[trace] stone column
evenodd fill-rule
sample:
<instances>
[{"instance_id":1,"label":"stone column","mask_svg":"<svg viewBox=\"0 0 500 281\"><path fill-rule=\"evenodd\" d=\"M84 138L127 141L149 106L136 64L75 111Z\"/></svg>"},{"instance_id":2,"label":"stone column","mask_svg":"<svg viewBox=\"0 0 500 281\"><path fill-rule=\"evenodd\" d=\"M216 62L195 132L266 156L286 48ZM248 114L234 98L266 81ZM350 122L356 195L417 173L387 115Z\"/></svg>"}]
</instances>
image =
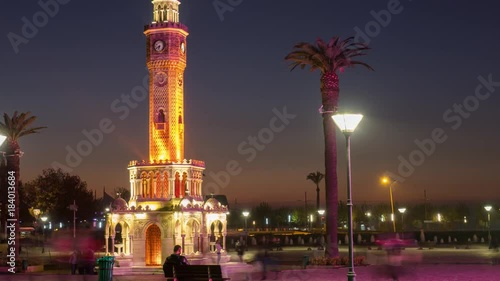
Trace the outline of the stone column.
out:
<instances>
[{"instance_id":1,"label":"stone column","mask_svg":"<svg viewBox=\"0 0 500 281\"><path fill-rule=\"evenodd\" d=\"M113 257L115 252L114 250L115 246L114 248L115 237L113 234L111 237L111 254Z\"/></svg>"},{"instance_id":2,"label":"stone column","mask_svg":"<svg viewBox=\"0 0 500 281\"><path fill-rule=\"evenodd\" d=\"M170 178L169 181L169 189L170 197L173 198L174 198L175 186L175 176L174 174L174 178Z\"/></svg>"},{"instance_id":3,"label":"stone column","mask_svg":"<svg viewBox=\"0 0 500 281\"><path fill-rule=\"evenodd\" d=\"M208 234L203 234L202 237L202 244L201 242L203 251L204 255L205 253L209 253L210 251L210 242Z\"/></svg>"},{"instance_id":4,"label":"stone column","mask_svg":"<svg viewBox=\"0 0 500 281\"><path fill-rule=\"evenodd\" d=\"M155 176L152 180L151 192L151 196L149 197L154 198L158 198L157 189L157 179Z\"/></svg>"},{"instance_id":5,"label":"stone column","mask_svg":"<svg viewBox=\"0 0 500 281\"><path fill-rule=\"evenodd\" d=\"M105 253L108 254L109 252L109 237L110 237L109 235L105 235L105 245L106 249Z\"/></svg>"},{"instance_id":6,"label":"stone column","mask_svg":"<svg viewBox=\"0 0 500 281\"><path fill-rule=\"evenodd\" d=\"M224 233L223 236L223 245L222 246L224 251L226 251L226 233Z\"/></svg>"},{"instance_id":7,"label":"stone column","mask_svg":"<svg viewBox=\"0 0 500 281\"><path fill-rule=\"evenodd\" d=\"M184 253L185 247L185 234L181 234L182 242L182 246L181 246L183 250L183 254Z\"/></svg>"},{"instance_id":8,"label":"stone column","mask_svg":"<svg viewBox=\"0 0 500 281\"><path fill-rule=\"evenodd\" d=\"M127 254L132 255L133 253L133 235L129 235L128 244L129 253Z\"/></svg>"}]
</instances>

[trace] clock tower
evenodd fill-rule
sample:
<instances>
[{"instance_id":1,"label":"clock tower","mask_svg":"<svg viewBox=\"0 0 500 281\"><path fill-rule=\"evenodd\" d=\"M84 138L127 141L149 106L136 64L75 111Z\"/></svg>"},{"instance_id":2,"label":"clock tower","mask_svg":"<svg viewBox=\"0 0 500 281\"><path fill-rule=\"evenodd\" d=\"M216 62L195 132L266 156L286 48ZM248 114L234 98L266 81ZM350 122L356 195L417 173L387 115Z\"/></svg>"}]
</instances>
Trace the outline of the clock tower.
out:
<instances>
[{"instance_id":1,"label":"clock tower","mask_svg":"<svg viewBox=\"0 0 500 281\"><path fill-rule=\"evenodd\" d=\"M149 73L149 159L129 162L130 201L126 202L122 197L114 200L106 217L105 239L106 243L106 251L110 251L111 255L118 254L115 259L125 266L114 269L119 274L128 274L137 270L143 275L145 271L154 272L170 254L175 245L181 245L184 253L193 264L202 264L210 253L210 245L218 239L222 240L225 249L227 230L227 203L220 202L214 197L204 199L202 187L205 164L202 160L184 159L184 71L186 67L186 39L188 35L187 27L179 22L179 0L153 0L153 21L145 26L147 62ZM154 266L149 269L142 266Z\"/></svg>"},{"instance_id":2,"label":"clock tower","mask_svg":"<svg viewBox=\"0 0 500 281\"><path fill-rule=\"evenodd\" d=\"M153 0L153 22L145 27L147 63L150 78L149 87L149 155L150 161L178 161L184 159L184 72L186 66L186 38L188 34L188 28L179 22L179 8L180 2L176 0Z\"/></svg>"}]
</instances>

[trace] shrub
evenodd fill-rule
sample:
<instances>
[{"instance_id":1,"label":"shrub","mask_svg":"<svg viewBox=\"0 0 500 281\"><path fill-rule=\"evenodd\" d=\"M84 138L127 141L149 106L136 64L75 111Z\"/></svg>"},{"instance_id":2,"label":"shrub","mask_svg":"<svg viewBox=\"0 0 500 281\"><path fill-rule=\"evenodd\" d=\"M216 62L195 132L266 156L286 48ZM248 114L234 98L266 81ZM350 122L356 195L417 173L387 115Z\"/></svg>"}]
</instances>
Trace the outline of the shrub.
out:
<instances>
[{"instance_id":1,"label":"shrub","mask_svg":"<svg viewBox=\"0 0 500 281\"><path fill-rule=\"evenodd\" d=\"M310 265L329 266L327 265L340 266L348 266L349 262L349 258L345 256L341 257L334 257L330 258L326 257L316 257L310 260L309 263ZM354 257L354 265L356 266L365 265L365 259L367 259L363 256L358 256Z\"/></svg>"}]
</instances>

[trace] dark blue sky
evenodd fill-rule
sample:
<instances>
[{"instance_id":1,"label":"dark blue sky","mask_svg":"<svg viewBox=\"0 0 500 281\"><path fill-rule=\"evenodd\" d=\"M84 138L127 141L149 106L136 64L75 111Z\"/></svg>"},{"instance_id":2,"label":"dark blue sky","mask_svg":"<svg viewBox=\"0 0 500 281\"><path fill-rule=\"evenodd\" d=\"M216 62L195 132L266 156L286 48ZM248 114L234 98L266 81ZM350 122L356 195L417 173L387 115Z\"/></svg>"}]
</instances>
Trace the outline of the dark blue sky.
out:
<instances>
[{"instance_id":1,"label":"dark blue sky","mask_svg":"<svg viewBox=\"0 0 500 281\"><path fill-rule=\"evenodd\" d=\"M181 21L189 27L188 48L188 65L185 76L186 157L206 161L205 185L214 181L212 175L224 171L227 163L234 159L241 167L241 174L231 177L228 185L219 191L242 204L265 201L289 204L302 200L306 190L310 203L315 199L315 188L312 182L305 180L307 173L323 169L323 141L321 117L318 113L320 103L319 74L306 71L289 71L283 58L296 42L356 34L356 27L366 32L372 48L365 60L377 70L372 72L361 68L349 69L341 75L340 109L363 113L365 117L352 138L353 194L355 202L389 201L388 190L379 184L379 177L387 170L406 179L394 189L395 201L420 201L426 188L429 200L498 200L500 135L497 129L500 86L482 87L482 100L474 96L479 76L500 82L500 50L498 6L495 1L352 1L244 0L221 18L214 7L214 3L226 3L230 1L183 1L181 7ZM74 149L85 137L81 131L97 129L102 118L109 118L115 127L73 171L100 192L105 185L108 191L117 186L128 186L128 161L148 158L147 101L140 102L123 120L110 108L113 102L142 84L145 74L145 39L142 26L151 22L151 0L124 1L66 0L67 4L59 5L59 11L19 46L17 55L9 38L23 35L23 16L31 22L43 10L36 1L5 0L1 3L0 48L0 112L29 111L39 117L38 124L50 127L41 134L22 139L22 180L29 181L56 162L66 164L67 146ZM238 153L238 145L268 126L274 109L284 109L297 116L260 151L252 161L246 161L249 155ZM414 140L430 139L435 128L444 135L429 156L419 152ZM345 201L345 175L344 140L339 135L339 190L341 199ZM413 173L397 172L402 158L408 160L411 154L416 162ZM381 24L376 22L374 14L387 15L388 4L393 14ZM468 109L461 115L454 106L465 102Z\"/></svg>"}]
</instances>

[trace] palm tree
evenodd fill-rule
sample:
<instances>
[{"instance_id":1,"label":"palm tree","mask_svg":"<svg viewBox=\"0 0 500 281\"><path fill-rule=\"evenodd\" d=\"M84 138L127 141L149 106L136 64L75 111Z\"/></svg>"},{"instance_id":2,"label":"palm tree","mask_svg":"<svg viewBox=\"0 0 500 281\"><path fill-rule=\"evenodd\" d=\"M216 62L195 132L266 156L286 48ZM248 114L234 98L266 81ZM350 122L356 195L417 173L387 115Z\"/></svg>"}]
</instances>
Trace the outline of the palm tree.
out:
<instances>
[{"instance_id":1,"label":"palm tree","mask_svg":"<svg viewBox=\"0 0 500 281\"><path fill-rule=\"evenodd\" d=\"M306 179L307 180L311 180L315 185L316 183L316 190L317 194L316 199L316 211L318 211L320 207L320 199L319 190L320 192L319 184L322 180L324 178L324 174L322 174L322 173L318 171L314 173L309 173L309 174Z\"/></svg>"},{"instance_id":2,"label":"palm tree","mask_svg":"<svg viewBox=\"0 0 500 281\"><path fill-rule=\"evenodd\" d=\"M15 219L14 228L17 234L19 233L19 208L20 202L19 198L20 160L22 153L18 142L20 138L26 135L33 134L46 127L40 127L30 128L30 125L36 120L36 116L31 116L30 112L18 114L16 110L11 118L8 114L4 113L4 123L0 122L0 135L6 136L6 139L3 151L5 156L5 162L1 161L3 179L2 184L3 186L8 188L8 192L5 190L2 191L4 202L14 205L14 211L11 213L10 209L7 215L6 209L2 210L2 216L8 216L11 218ZM19 235L15 235L15 238L13 248L16 257L19 258ZM8 185L3 185L6 181L5 178L8 179ZM14 196L7 196L9 191ZM5 222L6 218L1 220ZM11 202L12 199L16 200Z\"/></svg>"},{"instance_id":3,"label":"palm tree","mask_svg":"<svg viewBox=\"0 0 500 281\"><path fill-rule=\"evenodd\" d=\"M336 143L336 135L335 126L331 117L337 112L339 92L339 84L338 71L343 72L344 68L359 65L363 66L370 70L374 70L367 64L360 61L353 60L354 57L365 55L364 51L369 49L367 45L363 43L354 42L354 37L350 37L342 40L338 37L334 37L327 43L321 39L316 40L316 45L303 42L299 43L294 46L293 51L286 56L284 60L291 61L290 67L292 71L299 66L303 70L306 66L310 66L311 71L320 70L321 74L320 83L320 87L322 102L322 110L325 150L325 171L326 215L327 220L326 229L328 237L327 241L326 256L331 257L338 256L337 231L337 221L338 193L336 165L337 156Z\"/></svg>"}]
</instances>

